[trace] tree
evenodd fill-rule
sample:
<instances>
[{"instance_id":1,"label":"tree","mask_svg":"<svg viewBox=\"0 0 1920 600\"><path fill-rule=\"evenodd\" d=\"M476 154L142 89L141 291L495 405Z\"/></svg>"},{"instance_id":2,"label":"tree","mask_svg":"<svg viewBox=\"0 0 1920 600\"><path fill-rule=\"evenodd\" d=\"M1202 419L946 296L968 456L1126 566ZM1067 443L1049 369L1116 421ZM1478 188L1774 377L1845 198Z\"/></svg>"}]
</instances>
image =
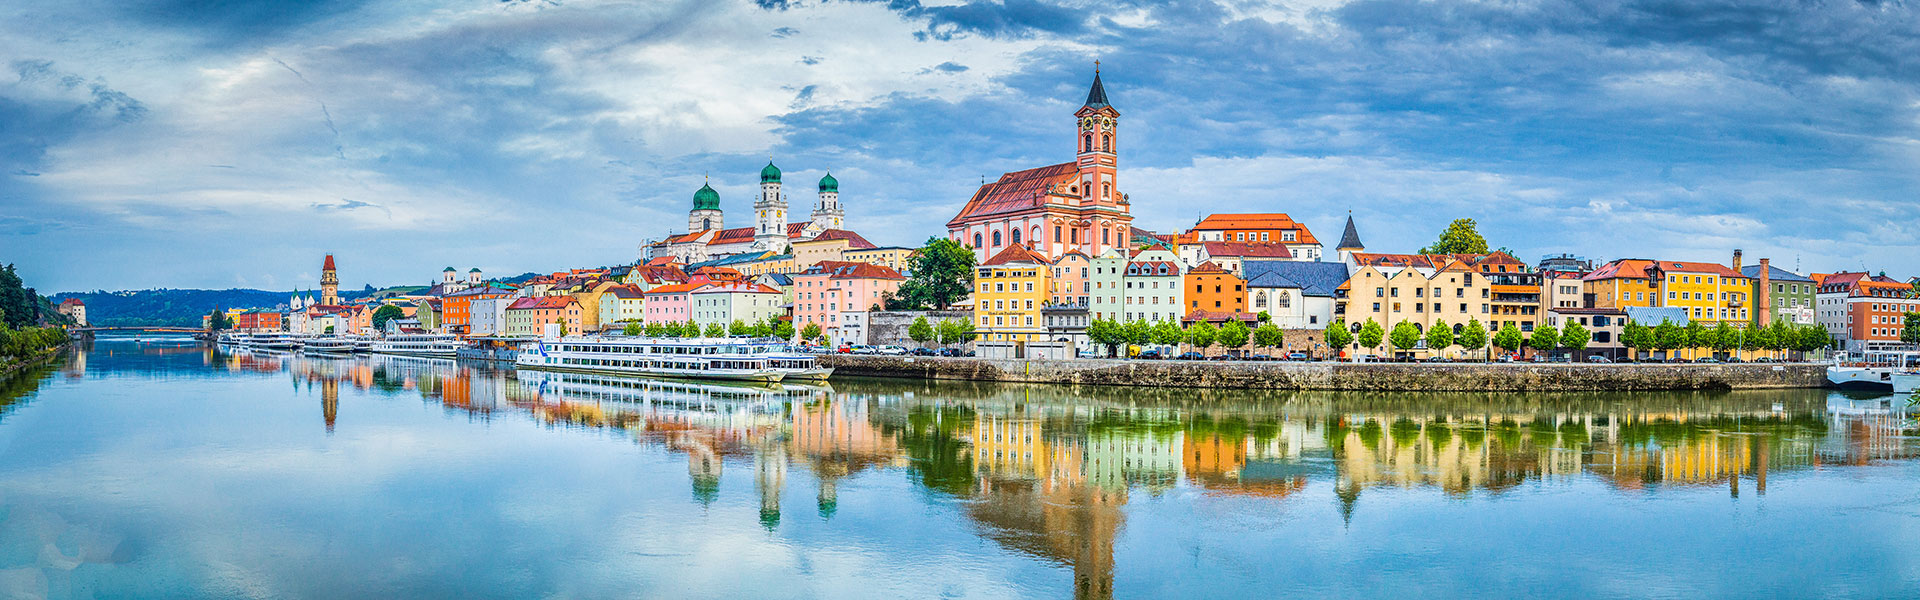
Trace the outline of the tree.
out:
<instances>
[{"instance_id":1,"label":"tree","mask_svg":"<svg viewBox=\"0 0 1920 600\"><path fill-rule=\"evenodd\" d=\"M1170 320L1159 322L1153 325L1151 335L1151 341L1157 345L1173 346L1178 344L1185 338L1185 333L1177 323Z\"/></svg>"},{"instance_id":2,"label":"tree","mask_svg":"<svg viewBox=\"0 0 1920 600\"><path fill-rule=\"evenodd\" d=\"M726 335L739 336L750 335L752 329L742 320L736 319L726 325Z\"/></svg>"},{"instance_id":3,"label":"tree","mask_svg":"<svg viewBox=\"0 0 1920 600\"><path fill-rule=\"evenodd\" d=\"M565 322L562 318L556 317L554 322L559 325L559 336L564 337L569 333Z\"/></svg>"},{"instance_id":4,"label":"tree","mask_svg":"<svg viewBox=\"0 0 1920 600\"><path fill-rule=\"evenodd\" d=\"M232 321L227 317L225 312L220 306L215 306L209 315L209 329L212 331L222 331L232 329L233 325Z\"/></svg>"},{"instance_id":5,"label":"tree","mask_svg":"<svg viewBox=\"0 0 1920 600\"><path fill-rule=\"evenodd\" d=\"M1224 347L1230 350L1240 348L1246 344L1250 335L1250 331L1244 323L1237 319L1230 319L1221 326L1216 335L1216 341Z\"/></svg>"},{"instance_id":6,"label":"tree","mask_svg":"<svg viewBox=\"0 0 1920 600\"><path fill-rule=\"evenodd\" d=\"M704 328L704 337L715 338L727 336L727 326L718 322L715 322L708 325Z\"/></svg>"},{"instance_id":7,"label":"tree","mask_svg":"<svg viewBox=\"0 0 1920 600\"><path fill-rule=\"evenodd\" d=\"M1619 338L1621 344L1629 350L1629 358L1637 361L1638 351L1651 349L1655 346L1652 341L1652 333L1649 328L1635 321L1629 321L1623 328Z\"/></svg>"},{"instance_id":8,"label":"tree","mask_svg":"<svg viewBox=\"0 0 1920 600\"><path fill-rule=\"evenodd\" d=\"M1389 337L1392 346L1395 351L1406 351L1414 349L1421 339L1421 331L1410 321L1401 321L1394 326Z\"/></svg>"},{"instance_id":9,"label":"tree","mask_svg":"<svg viewBox=\"0 0 1920 600\"><path fill-rule=\"evenodd\" d=\"M1348 345L1353 343L1354 337L1343 319L1334 321L1325 332L1325 341L1337 354L1343 351Z\"/></svg>"},{"instance_id":10,"label":"tree","mask_svg":"<svg viewBox=\"0 0 1920 600\"><path fill-rule=\"evenodd\" d=\"M1745 340L1744 330L1738 330L1726 322L1722 322L1713 329L1713 340L1712 348L1717 351L1732 351L1743 347Z\"/></svg>"},{"instance_id":11,"label":"tree","mask_svg":"<svg viewBox=\"0 0 1920 600\"><path fill-rule=\"evenodd\" d=\"M1654 327L1652 341L1653 347L1664 352L1670 352L1686 346L1689 342L1688 334L1684 329L1667 319L1663 319L1662 323Z\"/></svg>"},{"instance_id":12,"label":"tree","mask_svg":"<svg viewBox=\"0 0 1920 600\"><path fill-rule=\"evenodd\" d=\"M1147 320L1136 320L1126 324L1122 330L1126 343L1133 345L1139 345L1144 346L1152 340L1151 326Z\"/></svg>"},{"instance_id":13,"label":"tree","mask_svg":"<svg viewBox=\"0 0 1920 600\"><path fill-rule=\"evenodd\" d=\"M915 342L923 345L934 338L935 334L934 328L929 322L924 315L917 317L910 325L907 332L909 338Z\"/></svg>"},{"instance_id":14,"label":"tree","mask_svg":"<svg viewBox=\"0 0 1920 600\"><path fill-rule=\"evenodd\" d=\"M1115 355L1114 346L1121 343L1118 333L1117 323L1109 320L1096 318L1089 323L1087 333L1089 340L1096 344L1107 346L1109 356Z\"/></svg>"},{"instance_id":15,"label":"tree","mask_svg":"<svg viewBox=\"0 0 1920 600\"><path fill-rule=\"evenodd\" d=\"M910 309L935 308L944 311L955 302L967 296L972 290L976 259L973 251L957 242L945 238L931 237L909 260L910 279L901 283L898 291L890 301L891 307Z\"/></svg>"},{"instance_id":16,"label":"tree","mask_svg":"<svg viewBox=\"0 0 1920 600\"><path fill-rule=\"evenodd\" d=\"M1920 344L1920 312L1905 312L1903 320L1903 327L1901 331L1900 338L1903 342L1910 344Z\"/></svg>"},{"instance_id":17,"label":"tree","mask_svg":"<svg viewBox=\"0 0 1920 600\"><path fill-rule=\"evenodd\" d=\"M1472 352L1485 347L1489 341L1489 335L1484 325L1475 318L1470 318L1469 322L1460 333L1457 341L1458 345L1468 352Z\"/></svg>"},{"instance_id":18,"label":"tree","mask_svg":"<svg viewBox=\"0 0 1920 600\"><path fill-rule=\"evenodd\" d=\"M1528 345L1541 354L1551 354L1558 346L1560 332L1556 327L1545 324L1539 324L1528 340Z\"/></svg>"},{"instance_id":19,"label":"tree","mask_svg":"<svg viewBox=\"0 0 1920 600\"><path fill-rule=\"evenodd\" d=\"M1488 252L1487 241L1478 233L1475 220L1467 218L1453 220L1442 233L1436 243L1420 250L1421 254L1484 254Z\"/></svg>"},{"instance_id":20,"label":"tree","mask_svg":"<svg viewBox=\"0 0 1920 600\"><path fill-rule=\"evenodd\" d=\"M646 332L644 326L636 322L628 322L623 329L623 334L630 337L637 337L642 335Z\"/></svg>"},{"instance_id":21,"label":"tree","mask_svg":"<svg viewBox=\"0 0 1920 600\"><path fill-rule=\"evenodd\" d=\"M1385 329L1370 317L1361 326L1357 336L1357 340L1361 347L1369 349L1378 349L1385 336Z\"/></svg>"},{"instance_id":22,"label":"tree","mask_svg":"<svg viewBox=\"0 0 1920 600\"><path fill-rule=\"evenodd\" d=\"M1454 344L1454 332L1444 319L1438 319L1428 330L1425 337L1427 348L1437 356L1444 355L1444 352Z\"/></svg>"},{"instance_id":23,"label":"tree","mask_svg":"<svg viewBox=\"0 0 1920 600\"><path fill-rule=\"evenodd\" d=\"M1271 322L1271 314L1267 311L1259 311L1256 315L1257 322L1262 324Z\"/></svg>"},{"instance_id":24,"label":"tree","mask_svg":"<svg viewBox=\"0 0 1920 600\"><path fill-rule=\"evenodd\" d=\"M1217 328L1207 321L1200 319L1185 329L1186 342L1197 350L1203 351L1215 342L1218 332Z\"/></svg>"},{"instance_id":25,"label":"tree","mask_svg":"<svg viewBox=\"0 0 1920 600\"><path fill-rule=\"evenodd\" d=\"M1564 327L1560 333L1559 345L1577 353L1584 350L1592 339L1591 331L1576 321L1569 321Z\"/></svg>"},{"instance_id":26,"label":"tree","mask_svg":"<svg viewBox=\"0 0 1920 600\"><path fill-rule=\"evenodd\" d=\"M803 340L818 343L824 341L825 336L821 327L816 323L808 323L800 329L800 335Z\"/></svg>"},{"instance_id":27,"label":"tree","mask_svg":"<svg viewBox=\"0 0 1920 600\"><path fill-rule=\"evenodd\" d=\"M0 320L6 327L18 330L27 329L39 321L39 299L37 293L30 288L25 287L23 281L17 274L13 263L0 268Z\"/></svg>"},{"instance_id":28,"label":"tree","mask_svg":"<svg viewBox=\"0 0 1920 600\"><path fill-rule=\"evenodd\" d=\"M770 336L784 340L791 339L795 336L795 332L792 322L775 317L772 319Z\"/></svg>"},{"instance_id":29,"label":"tree","mask_svg":"<svg viewBox=\"0 0 1920 600\"><path fill-rule=\"evenodd\" d=\"M1524 336L1514 324L1509 322L1493 335L1491 341L1492 345L1501 349L1510 354L1518 351L1525 341Z\"/></svg>"},{"instance_id":30,"label":"tree","mask_svg":"<svg viewBox=\"0 0 1920 600\"><path fill-rule=\"evenodd\" d=\"M1746 339L1746 345L1751 348L1770 351L1779 349L1774 326L1754 327L1750 329Z\"/></svg>"},{"instance_id":31,"label":"tree","mask_svg":"<svg viewBox=\"0 0 1920 600\"><path fill-rule=\"evenodd\" d=\"M681 324L681 336L691 338L703 336L703 327L691 319Z\"/></svg>"},{"instance_id":32,"label":"tree","mask_svg":"<svg viewBox=\"0 0 1920 600\"><path fill-rule=\"evenodd\" d=\"M1818 350L1829 347L1833 342L1824 328L1817 326L1804 326L1796 328L1795 338L1797 343L1793 348L1803 353Z\"/></svg>"},{"instance_id":33,"label":"tree","mask_svg":"<svg viewBox=\"0 0 1920 600\"><path fill-rule=\"evenodd\" d=\"M384 330L387 323L394 319L404 318L404 312L400 307L389 304L385 304L375 310L371 317L371 323L373 328L377 330Z\"/></svg>"},{"instance_id":34,"label":"tree","mask_svg":"<svg viewBox=\"0 0 1920 600\"><path fill-rule=\"evenodd\" d=\"M1265 322L1253 330L1253 336L1255 344L1260 347L1277 348L1285 344L1285 332L1270 322Z\"/></svg>"}]
</instances>

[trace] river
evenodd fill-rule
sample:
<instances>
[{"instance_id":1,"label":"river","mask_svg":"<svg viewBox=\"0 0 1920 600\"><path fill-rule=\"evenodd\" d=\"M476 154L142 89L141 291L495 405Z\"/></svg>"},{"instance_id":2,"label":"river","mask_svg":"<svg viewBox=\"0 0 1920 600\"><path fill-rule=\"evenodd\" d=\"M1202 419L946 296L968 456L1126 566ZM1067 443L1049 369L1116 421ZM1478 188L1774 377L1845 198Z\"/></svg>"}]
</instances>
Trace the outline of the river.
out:
<instances>
[{"instance_id":1,"label":"river","mask_svg":"<svg viewBox=\"0 0 1920 600\"><path fill-rule=\"evenodd\" d=\"M200 346L104 339L0 385L0 597L926 598L1413 597L1920 597L1920 429L1897 403L1814 390L1694 393L1482 394L1297 393L849 380L826 386L737 387L511 371L443 361L373 357L337 359L216 352Z\"/></svg>"}]
</instances>

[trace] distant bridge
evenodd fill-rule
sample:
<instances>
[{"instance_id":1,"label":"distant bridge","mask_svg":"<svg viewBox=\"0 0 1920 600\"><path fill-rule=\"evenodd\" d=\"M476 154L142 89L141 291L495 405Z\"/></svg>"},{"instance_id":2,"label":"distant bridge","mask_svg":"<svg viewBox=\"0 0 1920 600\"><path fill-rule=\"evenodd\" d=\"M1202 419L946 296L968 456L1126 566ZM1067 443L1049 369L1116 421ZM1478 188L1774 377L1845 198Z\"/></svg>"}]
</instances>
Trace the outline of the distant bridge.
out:
<instances>
[{"instance_id":1,"label":"distant bridge","mask_svg":"<svg viewBox=\"0 0 1920 600\"><path fill-rule=\"evenodd\" d=\"M203 333L207 330L198 328L171 326L128 326L126 327L80 327L67 329L71 333L97 333L130 332L171 333Z\"/></svg>"}]
</instances>

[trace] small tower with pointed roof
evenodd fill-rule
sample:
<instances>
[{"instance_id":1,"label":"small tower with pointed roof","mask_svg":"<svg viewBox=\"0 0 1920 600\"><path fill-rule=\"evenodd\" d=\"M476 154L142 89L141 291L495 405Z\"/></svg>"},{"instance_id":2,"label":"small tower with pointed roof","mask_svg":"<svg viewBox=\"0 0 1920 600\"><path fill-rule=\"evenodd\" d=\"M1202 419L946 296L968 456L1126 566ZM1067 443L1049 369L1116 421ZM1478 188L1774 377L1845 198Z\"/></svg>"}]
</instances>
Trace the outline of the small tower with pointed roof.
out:
<instances>
[{"instance_id":1,"label":"small tower with pointed roof","mask_svg":"<svg viewBox=\"0 0 1920 600\"><path fill-rule=\"evenodd\" d=\"M322 305L334 306L342 304L338 293L338 279L333 254L327 254L324 261L320 282L322 291L320 301Z\"/></svg>"},{"instance_id":2,"label":"small tower with pointed roof","mask_svg":"<svg viewBox=\"0 0 1920 600\"><path fill-rule=\"evenodd\" d=\"M755 247L761 250L784 252L788 243L786 215L787 204L781 192L781 170L770 161L760 172L762 193L754 205L756 216Z\"/></svg>"},{"instance_id":3,"label":"small tower with pointed roof","mask_svg":"<svg viewBox=\"0 0 1920 600\"><path fill-rule=\"evenodd\" d=\"M1364 252L1364 247L1357 232L1353 218L1349 213L1345 226L1342 237L1336 250L1339 260L1344 263L1352 263L1351 256L1355 253Z\"/></svg>"},{"instance_id":4,"label":"small tower with pointed roof","mask_svg":"<svg viewBox=\"0 0 1920 600\"><path fill-rule=\"evenodd\" d=\"M820 179L818 187L819 198L818 203L811 215L811 222L807 230L815 232L830 229L843 229L844 214L838 202L838 181L829 172Z\"/></svg>"},{"instance_id":5,"label":"small tower with pointed roof","mask_svg":"<svg viewBox=\"0 0 1920 600\"><path fill-rule=\"evenodd\" d=\"M696 233L712 230L724 229L724 223L723 214L719 207L720 200L717 191L712 188L709 183L704 183L702 187L696 191L693 197L693 207L690 211L687 232Z\"/></svg>"},{"instance_id":6,"label":"small tower with pointed roof","mask_svg":"<svg viewBox=\"0 0 1920 600\"><path fill-rule=\"evenodd\" d=\"M1109 103L1099 72L1099 64L1096 60L1096 73L1083 107L1074 113L1078 123L1076 164L1080 175L1081 205L1104 206L1124 204L1123 196L1118 192L1116 179L1117 169L1117 123L1120 113Z\"/></svg>"}]
</instances>

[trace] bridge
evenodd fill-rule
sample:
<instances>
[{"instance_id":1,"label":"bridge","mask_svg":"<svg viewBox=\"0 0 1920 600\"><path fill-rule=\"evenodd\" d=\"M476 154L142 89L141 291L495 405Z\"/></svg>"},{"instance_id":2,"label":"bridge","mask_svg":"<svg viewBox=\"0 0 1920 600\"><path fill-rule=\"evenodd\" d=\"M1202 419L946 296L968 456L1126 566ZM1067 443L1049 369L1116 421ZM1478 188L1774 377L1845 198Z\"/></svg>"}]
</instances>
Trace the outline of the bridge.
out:
<instances>
[{"instance_id":1,"label":"bridge","mask_svg":"<svg viewBox=\"0 0 1920 600\"><path fill-rule=\"evenodd\" d=\"M67 329L69 333L104 333L127 332L172 333L185 333L189 334L206 333L204 329L188 327L168 326L128 326L126 327L79 327Z\"/></svg>"}]
</instances>

